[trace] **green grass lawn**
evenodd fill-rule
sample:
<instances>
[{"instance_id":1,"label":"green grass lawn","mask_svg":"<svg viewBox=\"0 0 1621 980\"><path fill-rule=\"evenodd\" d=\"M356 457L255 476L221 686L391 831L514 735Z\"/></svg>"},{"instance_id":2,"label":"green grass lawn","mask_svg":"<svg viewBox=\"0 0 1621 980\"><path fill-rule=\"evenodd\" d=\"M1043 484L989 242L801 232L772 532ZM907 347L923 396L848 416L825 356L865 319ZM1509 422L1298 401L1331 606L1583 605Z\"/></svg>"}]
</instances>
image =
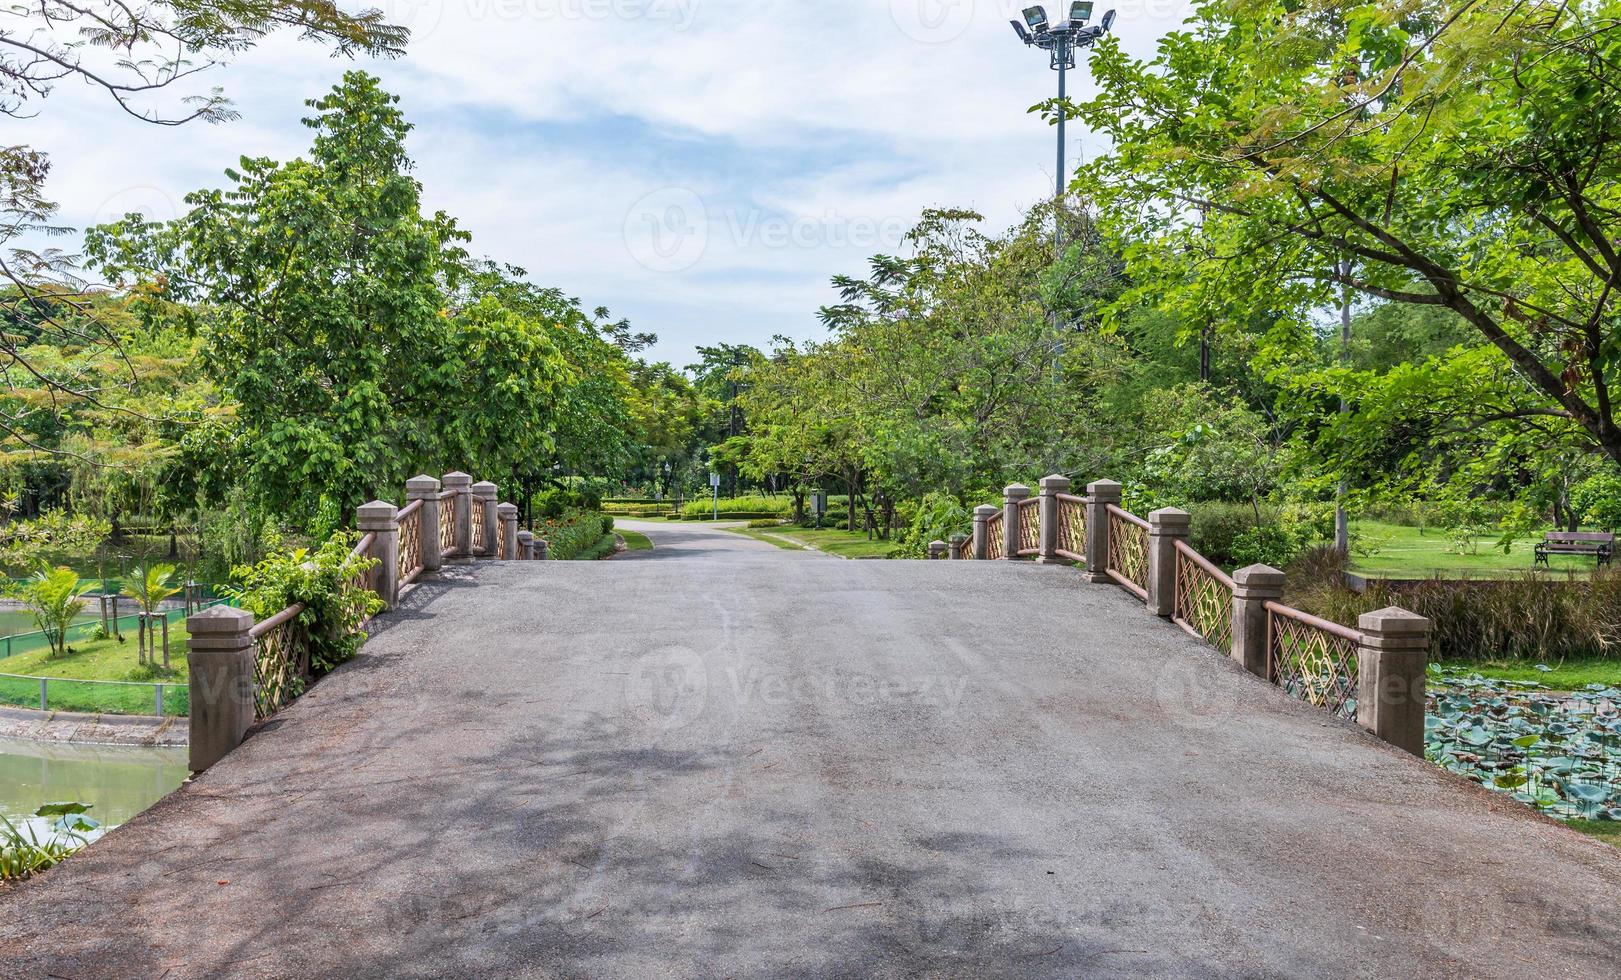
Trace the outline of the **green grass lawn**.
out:
<instances>
[{"instance_id":1,"label":"green grass lawn","mask_svg":"<svg viewBox=\"0 0 1621 980\"><path fill-rule=\"evenodd\" d=\"M638 551L649 550L653 548L653 542L643 533L620 529L616 531L624 541L628 551Z\"/></svg>"},{"instance_id":2,"label":"green grass lawn","mask_svg":"<svg viewBox=\"0 0 1621 980\"><path fill-rule=\"evenodd\" d=\"M25 677L0 677L0 704L40 708L40 687L36 677L59 678L46 684L46 707L51 710L92 713L153 714L156 709L156 683L164 684L164 714L185 715L188 709L186 662L187 635L182 621L170 624L170 674L159 676L137 674L135 635L126 631L124 643L114 639L72 641L68 655L52 659L44 649L0 659L0 674L21 675ZM130 681L133 675L142 679L130 684L95 683L110 681Z\"/></svg>"},{"instance_id":3,"label":"green grass lawn","mask_svg":"<svg viewBox=\"0 0 1621 980\"><path fill-rule=\"evenodd\" d=\"M864 532L848 532L841 528L827 528L819 529L784 526L767 529L733 528L732 532L767 542L781 548L792 550L808 547L844 558L886 558L894 545L893 541L868 540Z\"/></svg>"},{"instance_id":4,"label":"green grass lawn","mask_svg":"<svg viewBox=\"0 0 1621 980\"><path fill-rule=\"evenodd\" d=\"M1568 826L1580 832L1597 838L1617 847L1621 847L1621 822L1615 821L1580 820L1567 821Z\"/></svg>"},{"instance_id":5,"label":"green grass lawn","mask_svg":"<svg viewBox=\"0 0 1621 980\"><path fill-rule=\"evenodd\" d=\"M1535 661L1496 661L1480 663L1442 663L1443 667L1456 667L1478 673L1487 678L1518 681L1536 681L1556 690L1571 691L1594 683L1621 687L1621 659L1568 659L1563 662L1549 662L1545 665L1554 669L1546 672L1537 670Z\"/></svg>"},{"instance_id":6,"label":"green grass lawn","mask_svg":"<svg viewBox=\"0 0 1621 980\"><path fill-rule=\"evenodd\" d=\"M1541 536L1537 534L1514 541L1507 555L1497 545L1497 536L1491 535L1475 539L1476 554L1460 554L1451 535L1439 528L1422 528L1371 521L1354 521L1353 525L1352 570L1358 574L1403 578L1427 578L1439 574L1447 576L1498 577L1533 571L1534 546ZM1591 573L1597 563L1590 557L1553 555L1548 568L1536 567L1536 571L1543 574Z\"/></svg>"}]
</instances>

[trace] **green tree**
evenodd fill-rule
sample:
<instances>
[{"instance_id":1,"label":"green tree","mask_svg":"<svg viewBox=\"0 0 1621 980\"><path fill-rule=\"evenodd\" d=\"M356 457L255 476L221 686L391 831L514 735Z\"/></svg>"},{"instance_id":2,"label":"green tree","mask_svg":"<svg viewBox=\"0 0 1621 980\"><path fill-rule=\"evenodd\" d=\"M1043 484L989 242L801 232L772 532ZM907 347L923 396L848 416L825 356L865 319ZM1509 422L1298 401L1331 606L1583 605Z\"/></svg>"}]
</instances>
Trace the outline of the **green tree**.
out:
<instances>
[{"instance_id":1,"label":"green tree","mask_svg":"<svg viewBox=\"0 0 1621 980\"><path fill-rule=\"evenodd\" d=\"M59 566L38 571L16 591L17 597L29 608L48 643L51 657L66 656L66 632L84 609L89 588L72 569Z\"/></svg>"},{"instance_id":2,"label":"green tree","mask_svg":"<svg viewBox=\"0 0 1621 980\"><path fill-rule=\"evenodd\" d=\"M1451 311L1513 366L1509 386L1535 394L1505 411L1567 422L1558 432L1621 461L1621 436L1613 404L1621 337L1616 308L1621 262L1616 233L1621 99L1611 68L1621 56L1621 6L1612 0L1571 4L1542 0L1425 0L1413 3L1200 3L1188 29L1167 34L1152 61L1135 61L1111 38L1097 45L1092 65L1101 93L1076 111L1116 148L1081 172L1113 239L1124 244L1135 288L1127 304L1155 292L1230 320L1271 309L1304 317L1333 303L1344 287L1378 300ZM1502 413L1489 409L1469 416L1487 422Z\"/></svg>"},{"instance_id":3,"label":"green tree","mask_svg":"<svg viewBox=\"0 0 1621 980\"><path fill-rule=\"evenodd\" d=\"M192 212L163 226L131 220L92 232L86 247L112 275L161 286L161 298L205 332L204 360L220 387L234 402L247 490L256 504L304 524L328 523L443 452L443 432L431 421L438 400L456 380L457 366L444 357L452 335L440 276L461 267L464 235L444 213L425 217L403 144L410 126L376 78L352 70L328 96L309 103L316 113L304 122L315 133L310 158L280 163L248 158L228 173L232 189L199 191L187 197Z\"/></svg>"},{"instance_id":4,"label":"green tree","mask_svg":"<svg viewBox=\"0 0 1621 980\"><path fill-rule=\"evenodd\" d=\"M165 564L146 564L124 586L124 594L136 601L141 613L138 624L138 663L147 664L151 662L157 645L157 637L151 619L157 613L162 602L179 593L182 587L173 584L176 566ZM167 623L162 627L162 668L168 671L170 664Z\"/></svg>"}]
</instances>

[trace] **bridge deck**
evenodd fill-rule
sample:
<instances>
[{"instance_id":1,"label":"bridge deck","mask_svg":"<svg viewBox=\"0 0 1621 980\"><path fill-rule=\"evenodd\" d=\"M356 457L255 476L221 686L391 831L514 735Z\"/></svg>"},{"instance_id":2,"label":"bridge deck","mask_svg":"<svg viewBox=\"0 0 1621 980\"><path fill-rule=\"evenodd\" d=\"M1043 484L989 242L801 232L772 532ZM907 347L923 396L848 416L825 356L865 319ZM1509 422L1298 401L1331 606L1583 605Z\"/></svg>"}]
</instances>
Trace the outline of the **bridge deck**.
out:
<instances>
[{"instance_id":1,"label":"bridge deck","mask_svg":"<svg viewBox=\"0 0 1621 980\"><path fill-rule=\"evenodd\" d=\"M422 586L354 663L319 685L215 769L40 880L0 893L0 975L125 976L309 975L854 976L972 975L1621 976L1621 931L1613 912L1621 871L1617 853L1387 747L1254 681L1109 587L1081 587L1071 571L1020 564L850 562L782 551L712 530L655 525L656 555L629 562L484 565L464 578Z\"/></svg>"}]
</instances>

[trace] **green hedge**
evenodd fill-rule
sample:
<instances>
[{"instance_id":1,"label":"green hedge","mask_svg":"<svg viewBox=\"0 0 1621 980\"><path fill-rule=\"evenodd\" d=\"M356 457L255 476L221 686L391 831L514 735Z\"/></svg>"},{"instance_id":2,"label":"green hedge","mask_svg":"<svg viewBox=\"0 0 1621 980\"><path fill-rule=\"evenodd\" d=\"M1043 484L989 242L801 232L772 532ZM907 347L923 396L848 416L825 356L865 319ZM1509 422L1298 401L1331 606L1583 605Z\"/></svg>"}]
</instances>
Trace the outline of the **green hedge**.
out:
<instances>
[{"instance_id":1,"label":"green hedge","mask_svg":"<svg viewBox=\"0 0 1621 980\"><path fill-rule=\"evenodd\" d=\"M746 496L721 499L717 502L712 499L696 499L687 502L681 511L685 519L703 519L711 517L717 510L721 517L727 519L737 519L771 517L787 517L792 511L792 499L785 494L774 497L758 496Z\"/></svg>"}]
</instances>

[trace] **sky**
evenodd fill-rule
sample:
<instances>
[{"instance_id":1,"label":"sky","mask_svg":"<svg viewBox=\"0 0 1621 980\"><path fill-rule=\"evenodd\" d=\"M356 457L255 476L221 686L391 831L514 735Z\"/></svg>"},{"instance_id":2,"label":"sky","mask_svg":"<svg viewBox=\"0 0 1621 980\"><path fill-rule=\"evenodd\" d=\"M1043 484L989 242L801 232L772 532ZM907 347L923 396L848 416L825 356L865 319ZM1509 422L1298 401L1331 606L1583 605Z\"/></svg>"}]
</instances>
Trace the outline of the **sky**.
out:
<instances>
[{"instance_id":1,"label":"sky","mask_svg":"<svg viewBox=\"0 0 1621 980\"><path fill-rule=\"evenodd\" d=\"M526 268L532 277L659 335L650 358L691 364L695 345L722 341L767 346L774 335L821 338L816 309L835 300L829 277L864 273L869 255L902 251L901 237L926 207L970 207L986 215L988 231L1012 226L1022 210L1052 195L1056 133L1027 108L1057 93L1045 53L1020 45L1009 22L1022 4L993 0L390 0L377 6L414 33L405 58L388 61L334 59L320 47L277 36L205 75L234 101L240 118L220 125L152 126L121 114L106 96L83 85L60 85L31 120L7 120L10 142L26 142L52 155L51 195L61 204L61 223L80 228L138 210L156 219L176 216L188 191L226 184L222 172L242 155L289 159L308 148L304 101L322 94L352 65L379 75L415 127L408 143L427 209L445 210L473 235L473 252ZM1123 0L1113 29L1129 52L1146 57L1192 10L1188 0ZM1071 164L1104 146L1072 124L1068 152ZM1092 94L1084 65L1069 77L1074 98Z\"/></svg>"}]
</instances>

